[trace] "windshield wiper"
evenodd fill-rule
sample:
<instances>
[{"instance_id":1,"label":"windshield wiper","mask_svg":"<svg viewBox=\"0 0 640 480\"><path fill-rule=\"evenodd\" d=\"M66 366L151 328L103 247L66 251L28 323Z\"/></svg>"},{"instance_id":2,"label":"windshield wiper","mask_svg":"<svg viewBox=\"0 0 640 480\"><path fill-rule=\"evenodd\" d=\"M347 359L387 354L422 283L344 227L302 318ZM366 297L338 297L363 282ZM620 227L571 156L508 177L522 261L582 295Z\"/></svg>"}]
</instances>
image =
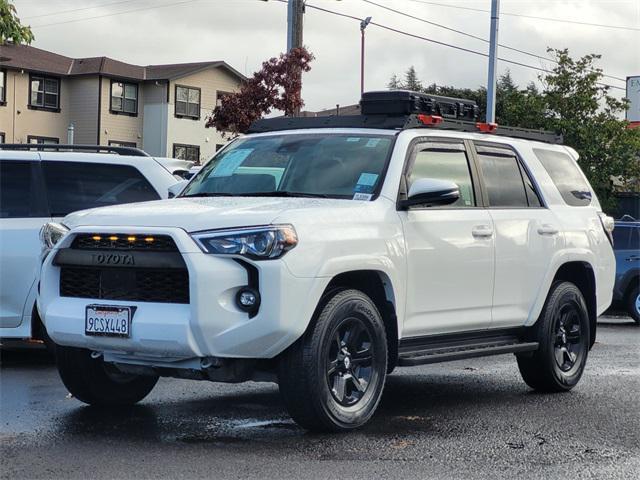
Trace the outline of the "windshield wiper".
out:
<instances>
[{"instance_id":1,"label":"windshield wiper","mask_svg":"<svg viewBox=\"0 0 640 480\"><path fill-rule=\"evenodd\" d=\"M230 193L210 192L197 192L197 193L181 195L180 194L179 198L184 198L205 197L226 197L241 196L234 194Z\"/></svg>"},{"instance_id":2,"label":"windshield wiper","mask_svg":"<svg viewBox=\"0 0 640 480\"><path fill-rule=\"evenodd\" d=\"M268 191L266 192L257 192L235 193L204 192L200 192L191 194L181 195L181 197L215 197L219 196L226 197L292 197L315 198L333 198L335 197L325 194L316 194L300 192L284 191Z\"/></svg>"}]
</instances>

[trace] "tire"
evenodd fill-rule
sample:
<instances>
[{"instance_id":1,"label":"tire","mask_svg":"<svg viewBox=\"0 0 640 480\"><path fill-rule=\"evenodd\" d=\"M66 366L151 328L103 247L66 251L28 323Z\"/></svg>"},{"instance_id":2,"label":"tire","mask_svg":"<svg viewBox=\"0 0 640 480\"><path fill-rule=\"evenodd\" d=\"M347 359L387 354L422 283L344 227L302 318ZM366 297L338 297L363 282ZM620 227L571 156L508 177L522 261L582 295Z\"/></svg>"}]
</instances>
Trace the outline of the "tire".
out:
<instances>
[{"instance_id":1,"label":"tire","mask_svg":"<svg viewBox=\"0 0 640 480\"><path fill-rule=\"evenodd\" d=\"M581 292L575 285L569 282L557 282L552 285L544 307L532 333L531 340L539 342L539 348L530 356L517 356L518 366L523 379L533 389L542 392L562 392L571 390L579 381L583 373L588 354L590 342L590 334L588 310Z\"/></svg>"},{"instance_id":2,"label":"tire","mask_svg":"<svg viewBox=\"0 0 640 480\"><path fill-rule=\"evenodd\" d=\"M280 391L287 409L294 420L305 429L320 432L333 432L348 431L364 425L373 415L379 403L385 383L387 366L387 340L383 320L375 305L368 296L358 290L344 289L331 292L322 300L311 324L303 336L281 355L278 370L278 378Z\"/></svg>"},{"instance_id":3,"label":"tire","mask_svg":"<svg viewBox=\"0 0 640 480\"><path fill-rule=\"evenodd\" d=\"M158 380L158 376L146 376L120 373L112 366L105 364L101 358L91 358L91 352L85 349L57 346L56 359L59 374L65 386L71 394L79 400L90 405L103 406L130 405L137 403L148 395L154 387Z\"/></svg>"},{"instance_id":4,"label":"tire","mask_svg":"<svg viewBox=\"0 0 640 480\"><path fill-rule=\"evenodd\" d=\"M630 291L625 299L625 306L628 313L636 323L636 324L640 325L640 284L630 289Z\"/></svg>"}]
</instances>

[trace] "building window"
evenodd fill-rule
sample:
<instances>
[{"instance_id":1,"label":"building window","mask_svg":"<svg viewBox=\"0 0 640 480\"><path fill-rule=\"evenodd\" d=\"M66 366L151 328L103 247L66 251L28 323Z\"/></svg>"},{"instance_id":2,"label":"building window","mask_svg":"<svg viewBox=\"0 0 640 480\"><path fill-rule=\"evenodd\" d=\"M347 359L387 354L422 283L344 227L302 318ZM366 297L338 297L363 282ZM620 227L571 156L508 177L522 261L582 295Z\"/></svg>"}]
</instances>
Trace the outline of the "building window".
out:
<instances>
[{"instance_id":1,"label":"building window","mask_svg":"<svg viewBox=\"0 0 640 480\"><path fill-rule=\"evenodd\" d=\"M199 88L180 86L176 84L175 97L175 117L187 117L196 119L200 119L200 103L201 91Z\"/></svg>"},{"instance_id":2,"label":"building window","mask_svg":"<svg viewBox=\"0 0 640 480\"><path fill-rule=\"evenodd\" d=\"M200 147L196 145L174 144L173 147L173 157L177 159L188 160L190 161L199 162L200 158Z\"/></svg>"},{"instance_id":3,"label":"building window","mask_svg":"<svg viewBox=\"0 0 640 480\"><path fill-rule=\"evenodd\" d=\"M111 140L107 142L109 146L124 147L130 147L137 148L137 144L136 142L132 142L113 140Z\"/></svg>"},{"instance_id":4,"label":"building window","mask_svg":"<svg viewBox=\"0 0 640 480\"><path fill-rule=\"evenodd\" d=\"M60 79L55 77L35 76L30 76L30 89L29 106L30 108L54 110L58 111L60 108Z\"/></svg>"},{"instance_id":5,"label":"building window","mask_svg":"<svg viewBox=\"0 0 640 480\"><path fill-rule=\"evenodd\" d=\"M32 144L59 144L59 139L60 138L29 135L28 137L27 135L27 143Z\"/></svg>"},{"instance_id":6,"label":"building window","mask_svg":"<svg viewBox=\"0 0 640 480\"><path fill-rule=\"evenodd\" d=\"M0 105L5 105L6 103L6 89L7 75L6 71L2 70L0 70Z\"/></svg>"},{"instance_id":7,"label":"building window","mask_svg":"<svg viewBox=\"0 0 640 480\"><path fill-rule=\"evenodd\" d=\"M138 86L137 84L127 83L112 81L111 86L111 94L110 111L113 113L122 113L132 115L137 115Z\"/></svg>"},{"instance_id":8,"label":"building window","mask_svg":"<svg viewBox=\"0 0 640 480\"><path fill-rule=\"evenodd\" d=\"M4 132L0 132L0 144L4 144L5 142L5 134Z\"/></svg>"},{"instance_id":9,"label":"building window","mask_svg":"<svg viewBox=\"0 0 640 480\"><path fill-rule=\"evenodd\" d=\"M222 100L224 97L232 94L231 92L219 91L217 91L216 94L216 106L221 106L222 102Z\"/></svg>"}]
</instances>

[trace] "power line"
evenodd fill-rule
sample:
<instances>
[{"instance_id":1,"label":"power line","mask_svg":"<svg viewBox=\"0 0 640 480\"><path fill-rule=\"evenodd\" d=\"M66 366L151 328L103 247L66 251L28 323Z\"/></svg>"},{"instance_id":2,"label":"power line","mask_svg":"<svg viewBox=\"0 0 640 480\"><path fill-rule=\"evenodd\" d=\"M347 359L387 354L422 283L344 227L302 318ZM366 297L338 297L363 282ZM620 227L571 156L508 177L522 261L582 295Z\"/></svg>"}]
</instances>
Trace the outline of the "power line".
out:
<instances>
[{"instance_id":1,"label":"power line","mask_svg":"<svg viewBox=\"0 0 640 480\"><path fill-rule=\"evenodd\" d=\"M98 8L120 4L126 3L130 3L138 0L120 0L120 1L84 7L53 12L25 17L21 20L29 20L37 18L60 15L68 13L72 13Z\"/></svg>"},{"instance_id":2,"label":"power line","mask_svg":"<svg viewBox=\"0 0 640 480\"><path fill-rule=\"evenodd\" d=\"M389 31L413 38L418 39L439 45L473 54L487 58L488 54L456 45L451 44L401 30L372 21L369 24ZM306 7L334 15L352 19L360 22L362 19L358 17L338 12L306 3ZM552 70L498 57L499 61L547 73L553 73ZM625 88L598 82L599 85L621 90L625 90ZM287 0L279 0L278 1L284 2Z\"/></svg>"},{"instance_id":3,"label":"power line","mask_svg":"<svg viewBox=\"0 0 640 480\"><path fill-rule=\"evenodd\" d=\"M640 28L634 27L615 25L601 24L554 18L536 16L513 13L501 12L502 15L534 19L546 21L574 24L586 26L606 28L626 30L636 31L640 31ZM490 11L488 10L470 7L465 7L457 5L444 4L440 3L423 0L409 0L414 2L450 8L487 13Z\"/></svg>"},{"instance_id":4,"label":"power line","mask_svg":"<svg viewBox=\"0 0 640 480\"><path fill-rule=\"evenodd\" d=\"M99 15L94 16L90 17L85 17L69 20L33 26L33 28L40 28L71 23L82 21L102 18L130 13L140 11L161 8L176 6L191 3L203 0L185 0L183 1L170 3L166 4L149 6L133 9Z\"/></svg>"},{"instance_id":5,"label":"power line","mask_svg":"<svg viewBox=\"0 0 640 480\"><path fill-rule=\"evenodd\" d=\"M361 1L395 13L400 15L420 21L424 23L438 27L471 38L487 43L490 41L482 37L478 36L453 28L403 12L369 0L361 0ZM498 43L499 47L533 57L538 59L555 63L559 63L557 61L551 58L526 51ZM626 79L609 75L602 74L606 77L624 82L626 82Z\"/></svg>"}]
</instances>

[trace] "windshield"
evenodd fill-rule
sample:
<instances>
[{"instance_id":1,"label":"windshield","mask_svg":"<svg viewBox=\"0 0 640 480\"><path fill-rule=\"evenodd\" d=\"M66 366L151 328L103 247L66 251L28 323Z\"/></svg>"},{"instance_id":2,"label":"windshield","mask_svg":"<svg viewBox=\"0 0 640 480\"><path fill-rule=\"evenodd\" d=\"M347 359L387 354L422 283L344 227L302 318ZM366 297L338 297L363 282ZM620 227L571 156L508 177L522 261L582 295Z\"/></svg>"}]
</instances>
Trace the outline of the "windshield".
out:
<instances>
[{"instance_id":1,"label":"windshield","mask_svg":"<svg viewBox=\"0 0 640 480\"><path fill-rule=\"evenodd\" d=\"M236 141L206 164L180 196L302 196L370 200L382 183L385 169L393 141L394 135L320 134L288 134L243 138Z\"/></svg>"}]
</instances>

